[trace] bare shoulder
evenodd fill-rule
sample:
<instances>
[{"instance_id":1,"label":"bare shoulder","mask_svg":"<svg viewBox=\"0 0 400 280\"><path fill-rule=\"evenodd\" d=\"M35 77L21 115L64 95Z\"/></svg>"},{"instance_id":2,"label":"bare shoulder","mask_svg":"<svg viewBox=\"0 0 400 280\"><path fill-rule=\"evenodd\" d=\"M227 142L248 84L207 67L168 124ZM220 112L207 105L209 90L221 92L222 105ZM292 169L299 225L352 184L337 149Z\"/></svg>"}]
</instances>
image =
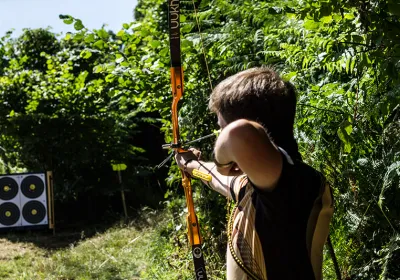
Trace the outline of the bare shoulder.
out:
<instances>
[{"instance_id":1,"label":"bare shoulder","mask_svg":"<svg viewBox=\"0 0 400 280\"><path fill-rule=\"evenodd\" d=\"M268 190L272 190L278 182L282 169L282 157L277 147L273 144L264 128L258 123L242 119L231 123L229 129L229 137L232 147L232 152L234 155L235 161L243 172L246 173L251 182L258 188Z\"/></svg>"}]
</instances>

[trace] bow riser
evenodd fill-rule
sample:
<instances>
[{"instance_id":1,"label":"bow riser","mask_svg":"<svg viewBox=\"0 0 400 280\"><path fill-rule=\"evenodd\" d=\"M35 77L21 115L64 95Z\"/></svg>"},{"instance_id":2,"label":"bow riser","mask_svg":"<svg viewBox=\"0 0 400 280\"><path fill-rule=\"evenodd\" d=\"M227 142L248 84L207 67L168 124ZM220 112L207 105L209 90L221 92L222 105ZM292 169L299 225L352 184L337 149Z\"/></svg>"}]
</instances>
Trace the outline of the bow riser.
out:
<instances>
[{"instance_id":1,"label":"bow riser","mask_svg":"<svg viewBox=\"0 0 400 280\"><path fill-rule=\"evenodd\" d=\"M173 145L176 149L177 147L177 153L182 152L182 150L179 145L180 143L179 139L180 139L179 133L178 114L178 105L179 101L183 95L183 71L181 67L177 66L175 67L171 67L171 85L173 98L171 110L172 112L173 139Z\"/></svg>"}]
</instances>

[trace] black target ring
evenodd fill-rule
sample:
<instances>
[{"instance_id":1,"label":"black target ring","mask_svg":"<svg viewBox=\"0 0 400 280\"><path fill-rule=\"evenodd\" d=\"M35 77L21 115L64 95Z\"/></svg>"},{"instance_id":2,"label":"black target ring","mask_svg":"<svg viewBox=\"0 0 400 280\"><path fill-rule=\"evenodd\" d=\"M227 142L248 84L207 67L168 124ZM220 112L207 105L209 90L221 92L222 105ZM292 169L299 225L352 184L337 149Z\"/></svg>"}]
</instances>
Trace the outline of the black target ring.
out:
<instances>
[{"instance_id":1,"label":"black target ring","mask_svg":"<svg viewBox=\"0 0 400 280\"><path fill-rule=\"evenodd\" d=\"M32 176L25 177L22 181L21 186L21 190L23 194L27 197L32 199L37 198L43 194L44 190L44 184L40 177L31 175Z\"/></svg>"},{"instance_id":2,"label":"black target ring","mask_svg":"<svg viewBox=\"0 0 400 280\"><path fill-rule=\"evenodd\" d=\"M0 224L2 224L6 226L10 226L13 225L19 220L20 216L20 211L18 207L18 206L13 203L9 202L7 202L0 205Z\"/></svg>"},{"instance_id":3,"label":"black target ring","mask_svg":"<svg viewBox=\"0 0 400 280\"><path fill-rule=\"evenodd\" d=\"M30 223L35 224L42 222L46 215L46 210L44 206L41 202L37 201L33 200L35 201L30 201L26 203L23 207L22 212L23 217L26 221Z\"/></svg>"},{"instance_id":4,"label":"black target ring","mask_svg":"<svg viewBox=\"0 0 400 280\"><path fill-rule=\"evenodd\" d=\"M10 200L14 198L15 198L18 193L18 185L16 181L13 178L9 177L4 177L0 179L0 199L3 200Z\"/></svg>"}]
</instances>

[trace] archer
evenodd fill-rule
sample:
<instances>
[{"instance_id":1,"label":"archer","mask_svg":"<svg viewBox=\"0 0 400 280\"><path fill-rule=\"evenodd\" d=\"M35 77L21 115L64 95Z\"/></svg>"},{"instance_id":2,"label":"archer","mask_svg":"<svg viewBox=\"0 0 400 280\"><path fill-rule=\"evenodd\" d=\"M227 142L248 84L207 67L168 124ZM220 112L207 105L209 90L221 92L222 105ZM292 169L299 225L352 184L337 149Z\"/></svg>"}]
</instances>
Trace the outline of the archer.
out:
<instances>
[{"instance_id":1,"label":"archer","mask_svg":"<svg viewBox=\"0 0 400 280\"><path fill-rule=\"evenodd\" d=\"M328 237L330 223L333 213L333 199L330 187L322 174L303 162L293 132L293 128L296 108L296 96L294 87L280 78L277 73L267 68L253 68L239 73L224 80L212 91L208 108L218 116L218 123L222 130L216 141L214 149L214 162L204 162L199 159L200 152L192 148L190 152L177 154L175 158L180 168L190 176L195 169L211 174L213 179L209 182L203 181L212 188L235 202L236 206L232 212L228 227L227 279L266 279L270 280L303 279L322 280L323 247Z\"/></svg>"}]
</instances>

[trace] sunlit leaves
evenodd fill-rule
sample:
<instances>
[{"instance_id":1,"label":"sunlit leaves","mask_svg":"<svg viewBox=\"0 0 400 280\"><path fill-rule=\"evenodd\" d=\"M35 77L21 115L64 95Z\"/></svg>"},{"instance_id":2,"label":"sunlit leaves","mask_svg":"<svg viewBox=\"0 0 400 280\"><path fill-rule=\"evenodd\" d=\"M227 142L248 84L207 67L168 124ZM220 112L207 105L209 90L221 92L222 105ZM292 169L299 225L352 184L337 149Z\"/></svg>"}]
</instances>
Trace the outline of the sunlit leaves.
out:
<instances>
[{"instance_id":1,"label":"sunlit leaves","mask_svg":"<svg viewBox=\"0 0 400 280\"><path fill-rule=\"evenodd\" d=\"M92 52L91 51L86 49L87 50L83 50L80 54L80 56L86 59L90 58L92 56Z\"/></svg>"},{"instance_id":2,"label":"sunlit leaves","mask_svg":"<svg viewBox=\"0 0 400 280\"><path fill-rule=\"evenodd\" d=\"M93 44L93 48L94 47L101 50L104 48L105 44L106 43L102 40L98 40Z\"/></svg>"},{"instance_id":3,"label":"sunlit leaves","mask_svg":"<svg viewBox=\"0 0 400 280\"><path fill-rule=\"evenodd\" d=\"M353 129L353 128L350 122L346 121L340 125L340 126L337 132L340 139L343 142L344 146L344 152L346 153L350 153L352 149L352 142L353 142L350 136Z\"/></svg>"}]
</instances>

